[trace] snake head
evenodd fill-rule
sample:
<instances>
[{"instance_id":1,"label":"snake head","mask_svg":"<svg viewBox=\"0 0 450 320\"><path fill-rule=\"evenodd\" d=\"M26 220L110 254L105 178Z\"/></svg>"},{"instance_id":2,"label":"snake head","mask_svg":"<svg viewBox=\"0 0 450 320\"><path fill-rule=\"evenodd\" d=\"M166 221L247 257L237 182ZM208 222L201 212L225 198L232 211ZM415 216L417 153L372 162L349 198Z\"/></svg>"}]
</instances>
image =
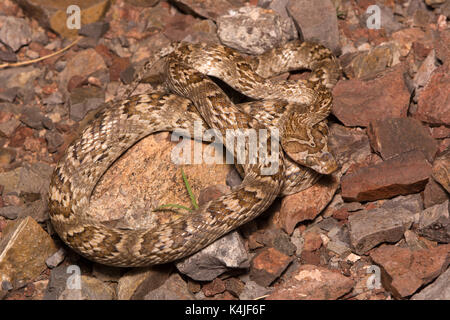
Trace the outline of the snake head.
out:
<instances>
[{"instance_id":1,"label":"snake head","mask_svg":"<svg viewBox=\"0 0 450 320\"><path fill-rule=\"evenodd\" d=\"M288 126L282 136L281 141L283 149L288 156L297 163L312 169L322 174L330 174L339 168L334 157L329 150L327 142L328 127L325 121L322 121L315 124L309 125L304 125Z\"/></svg>"}]
</instances>

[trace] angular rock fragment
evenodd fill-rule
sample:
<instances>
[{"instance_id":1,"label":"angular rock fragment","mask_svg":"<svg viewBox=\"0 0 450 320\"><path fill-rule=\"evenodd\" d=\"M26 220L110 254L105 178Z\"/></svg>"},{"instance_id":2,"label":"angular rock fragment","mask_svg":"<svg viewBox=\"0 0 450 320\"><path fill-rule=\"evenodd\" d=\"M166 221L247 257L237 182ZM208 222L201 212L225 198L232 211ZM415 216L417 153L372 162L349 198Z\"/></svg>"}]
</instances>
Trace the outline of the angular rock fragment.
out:
<instances>
[{"instance_id":1,"label":"angular rock fragment","mask_svg":"<svg viewBox=\"0 0 450 320\"><path fill-rule=\"evenodd\" d=\"M250 279L263 286L268 286L278 278L284 270L285 270L292 260L292 258L284 254L273 248L266 248L257 254L253 259L251 264Z\"/></svg>"},{"instance_id":2,"label":"angular rock fragment","mask_svg":"<svg viewBox=\"0 0 450 320\"><path fill-rule=\"evenodd\" d=\"M428 239L442 243L450 243L450 228L449 205L448 199L446 202L428 208L421 212L419 217L419 221L417 225L417 232Z\"/></svg>"},{"instance_id":3,"label":"angular rock fragment","mask_svg":"<svg viewBox=\"0 0 450 320\"><path fill-rule=\"evenodd\" d=\"M399 207L391 210L379 209L365 210L357 212L349 216L349 229L351 242L357 254L362 254L381 243L386 242L397 242L402 238L405 231L410 228L414 220L414 217L412 213L404 208Z\"/></svg>"},{"instance_id":4,"label":"angular rock fragment","mask_svg":"<svg viewBox=\"0 0 450 320\"><path fill-rule=\"evenodd\" d=\"M169 277L171 269L170 267L164 265L162 266L156 266L132 269L126 273L119 279L117 289L117 298L120 300L143 299L145 295L161 286Z\"/></svg>"},{"instance_id":5,"label":"angular rock fragment","mask_svg":"<svg viewBox=\"0 0 450 320\"><path fill-rule=\"evenodd\" d=\"M210 281L226 271L232 269L241 268L245 268L249 266L249 257L242 238L238 232L232 232L191 256L176 263L177 269L182 273L187 275L194 280L203 281Z\"/></svg>"},{"instance_id":6,"label":"angular rock fragment","mask_svg":"<svg viewBox=\"0 0 450 320\"><path fill-rule=\"evenodd\" d=\"M424 189L431 174L431 167L422 152L418 151L411 151L377 164L355 170L343 176L341 185L342 197L347 201L372 201L380 199L387 199L399 195L405 195L419 192Z\"/></svg>"},{"instance_id":7,"label":"angular rock fragment","mask_svg":"<svg viewBox=\"0 0 450 320\"><path fill-rule=\"evenodd\" d=\"M184 281L178 273L174 273L158 288L152 291L145 295L144 300L195 300L193 294L188 290L186 282Z\"/></svg>"},{"instance_id":8,"label":"angular rock fragment","mask_svg":"<svg viewBox=\"0 0 450 320\"><path fill-rule=\"evenodd\" d=\"M291 39L296 38L296 34L290 19L282 17L272 11L256 7L243 7L227 15L222 16L217 20L218 28L218 35L222 43L245 53L254 54L260 54Z\"/></svg>"},{"instance_id":9,"label":"angular rock fragment","mask_svg":"<svg viewBox=\"0 0 450 320\"><path fill-rule=\"evenodd\" d=\"M333 105L332 112L337 118L347 126L361 126L365 127L369 125L371 121L389 118L406 117L410 101L410 94L404 80L403 73L403 68L401 65L393 68L381 77L377 78L373 80L365 81L354 79L339 82L333 89Z\"/></svg>"},{"instance_id":10,"label":"angular rock fragment","mask_svg":"<svg viewBox=\"0 0 450 320\"><path fill-rule=\"evenodd\" d=\"M302 265L294 272L292 274L291 278L287 279L284 283L275 289L276 290L265 299L270 300L335 300L342 296L351 290L354 285L354 281L349 278L342 275L338 272L332 271L325 268L312 265Z\"/></svg>"},{"instance_id":11,"label":"angular rock fragment","mask_svg":"<svg viewBox=\"0 0 450 320\"><path fill-rule=\"evenodd\" d=\"M412 118L390 118L388 119L380 120L371 122L368 128L368 134L372 148L381 155L384 160L386 160L412 150L419 150L423 152L429 162L432 163L438 148L437 143L431 136L428 129L425 127L418 121Z\"/></svg>"},{"instance_id":12,"label":"angular rock fragment","mask_svg":"<svg viewBox=\"0 0 450 320\"><path fill-rule=\"evenodd\" d=\"M442 185L449 194L450 192L450 149L449 149L443 153L436 158L433 164L432 173L434 179Z\"/></svg>"},{"instance_id":13,"label":"angular rock fragment","mask_svg":"<svg viewBox=\"0 0 450 320\"><path fill-rule=\"evenodd\" d=\"M324 176L313 186L305 190L295 194L289 195L283 198L281 207L278 218L278 225L289 234L293 232L295 227L299 222L307 220L313 220L326 206L331 200L339 185L339 179L337 175L332 175L328 176Z\"/></svg>"},{"instance_id":14,"label":"angular rock fragment","mask_svg":"<svg viewBox=\"0 0 450 320\"><path fill-rule=\"evenodd\" d=\"M431 284L423 289L418 293L412 296L411 300L450 300L450 269L442 274Z\"/></svg>"},{"instance_id":15,"label":"angular rock fragment","mask_svg":"<svg viewBox=\"0 0 450 320\"><path fill-rule=\"evenodd\" d=\"M431 282L443 272L448 266L450 262L450 244L440 245L431 249L427 249L412 251L410 249L389 245L384 245L372 251L370 256L374 262L382 268L381 280L384 287L389 290L398 298L404 298L411 295L422 286Z\"/></svg>"},{"instance_id":16,"label":"angular rock fragment","mask_svg":"<svg viewBox=\"0 0 450 320\"><path fill-rule=\"evenodd\" d=\"M338 25L337 20L336 9L331 1L325 0L317 0L313 1L305 0L290 0L287 5L286 8L289 14L295 22L300 34L303 35L304 40L311 41L317 41L322 44L331 49L335 54L339 53L340 49Z\"/></svg>"},{"instance_id":17,"label":"angular rock fragment","mask_svg":"<svg viewBox=\"0 0 450 320\"><path fill-rule=\"evenodd\" d=\"M0 242L0 273L2 277L2 281L9 281L15 288L23 285L40 275L46 268L45 260L56 252L57 248L48 233L43 230L35 220L30 217L11 222L6 228L2 230L2 238Z\"/></svg>"}]
</instances>

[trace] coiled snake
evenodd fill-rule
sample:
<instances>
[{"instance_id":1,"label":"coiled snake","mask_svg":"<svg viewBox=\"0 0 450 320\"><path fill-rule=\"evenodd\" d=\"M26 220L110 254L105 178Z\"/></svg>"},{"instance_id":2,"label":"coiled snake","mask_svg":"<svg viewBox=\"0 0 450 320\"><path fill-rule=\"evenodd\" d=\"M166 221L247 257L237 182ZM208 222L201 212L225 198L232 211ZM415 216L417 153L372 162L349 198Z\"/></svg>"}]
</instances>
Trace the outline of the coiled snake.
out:
<instances>
[{"instance_id":1,"label":"coiled snake","mask_svg":"<svg viewBox=\"0 0 450 320\"><path fill-rule=\"evenodd\" d=\"M230 231L255 218L267 208L277 196L297 192L310 186L322 174L329 174L337 168L333 157L328 151L326 118L330 112L332 97L329 89L336 83L340 75L340 68L336 59L327 48L315 43L294 41L255 57L244 56L232 49L220 45L202 44L182 44L166 57L165 83L170 93L160 92L138 95L107 104L69 147L57 165L52 176L49 193L50 218L56 231L63 241L77 252L91 260L111 266L144 266L170 262L194 253ZM266 129L270 132L279 128L281 145L284 152L275 155L279 170L271 175L263 175L261 171L269 165L265 162L238 165L243 177L243 183L230 193L207 203L191 213L176 216L148 230L123 230L106 226L86 214L91 194L98 181L111 164L131 146L144 137L155 132L182 129L192 132L193 121L201 121L208 127L217 129L224 137L227 129ZM230 86L256 101L236 106L208 76L220 78ZM265 79L271 76L296 69L311 69L309 80L274 82ZM267 143L270 147L273 138L269 133Z\"/></svg>"}]
</instances>

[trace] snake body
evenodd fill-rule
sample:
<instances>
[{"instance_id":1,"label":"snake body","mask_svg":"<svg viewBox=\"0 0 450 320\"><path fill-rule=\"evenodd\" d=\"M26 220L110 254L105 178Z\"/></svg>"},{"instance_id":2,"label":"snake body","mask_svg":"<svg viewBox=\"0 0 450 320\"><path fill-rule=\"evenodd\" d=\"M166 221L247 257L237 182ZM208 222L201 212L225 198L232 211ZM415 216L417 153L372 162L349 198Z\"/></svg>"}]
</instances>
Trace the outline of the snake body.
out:
<instances>
[{"instance_id":1,"label":"snake body","mask_svg":"<svg viewBox=\"0 0 450 320\"><path fill-rule=\"evenodd\" d=\"M52 176L49 193L50 218L56 231L63 241L81 255L99 263L115 266L145 266L170 262L192 254L234 229L255 218L270 206L277 196L297 192L312 185L320 175L336 170L336 163L328 151L326 118L330 112L331 100L330 88L337 82L340 70L336 59L327 48L314 43L294 41L256 57L243 56L234 50L220 45L202 44L183 44L166 57L165 83L169 92L156 92L134 96L107 104L69 147L58 163ZM172 216L153 228L145 230L125 230L109 227L88 216L86 212L92 192L102 175L114 161L136 142L154 132L181 129L192 133L193 121L201 121L208 127L217 129L224 137L227 129L266 129L270 132L278 128L281 133L279 141L271 141L272 135L268 135L267 145L280 143L284 151L276 155L278 170L269 176L261 173L270 164L264 163L238 165L238 169L244 177L241 185L228 194L205 204L195 211ZM257 101L235 105L208 76L220 78L232 87ZM306 68L312 70L308 80L275 83L265 78L287 71Z\"/></svg>"}]
</instances>

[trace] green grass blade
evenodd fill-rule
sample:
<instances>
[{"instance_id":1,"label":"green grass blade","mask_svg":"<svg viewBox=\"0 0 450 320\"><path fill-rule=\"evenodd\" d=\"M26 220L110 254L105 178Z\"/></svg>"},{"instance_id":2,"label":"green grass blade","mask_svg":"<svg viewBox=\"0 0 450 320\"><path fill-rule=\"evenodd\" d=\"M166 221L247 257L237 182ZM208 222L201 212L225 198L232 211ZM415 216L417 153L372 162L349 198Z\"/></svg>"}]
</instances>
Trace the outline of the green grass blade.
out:
<instances>
[{"instance_id":1,"label":"green grass blade","mask_svg":"<svg viewBox=\"0 0 450 320\"><path fill-rule=\"evenodd\" d=\"M191 202L195 209L198 209L199 207L197 203L194 195L192 191L186 176L183 170L184 169L181 169L182 177L191 200Z\"/></svg>"}]
</instances>

